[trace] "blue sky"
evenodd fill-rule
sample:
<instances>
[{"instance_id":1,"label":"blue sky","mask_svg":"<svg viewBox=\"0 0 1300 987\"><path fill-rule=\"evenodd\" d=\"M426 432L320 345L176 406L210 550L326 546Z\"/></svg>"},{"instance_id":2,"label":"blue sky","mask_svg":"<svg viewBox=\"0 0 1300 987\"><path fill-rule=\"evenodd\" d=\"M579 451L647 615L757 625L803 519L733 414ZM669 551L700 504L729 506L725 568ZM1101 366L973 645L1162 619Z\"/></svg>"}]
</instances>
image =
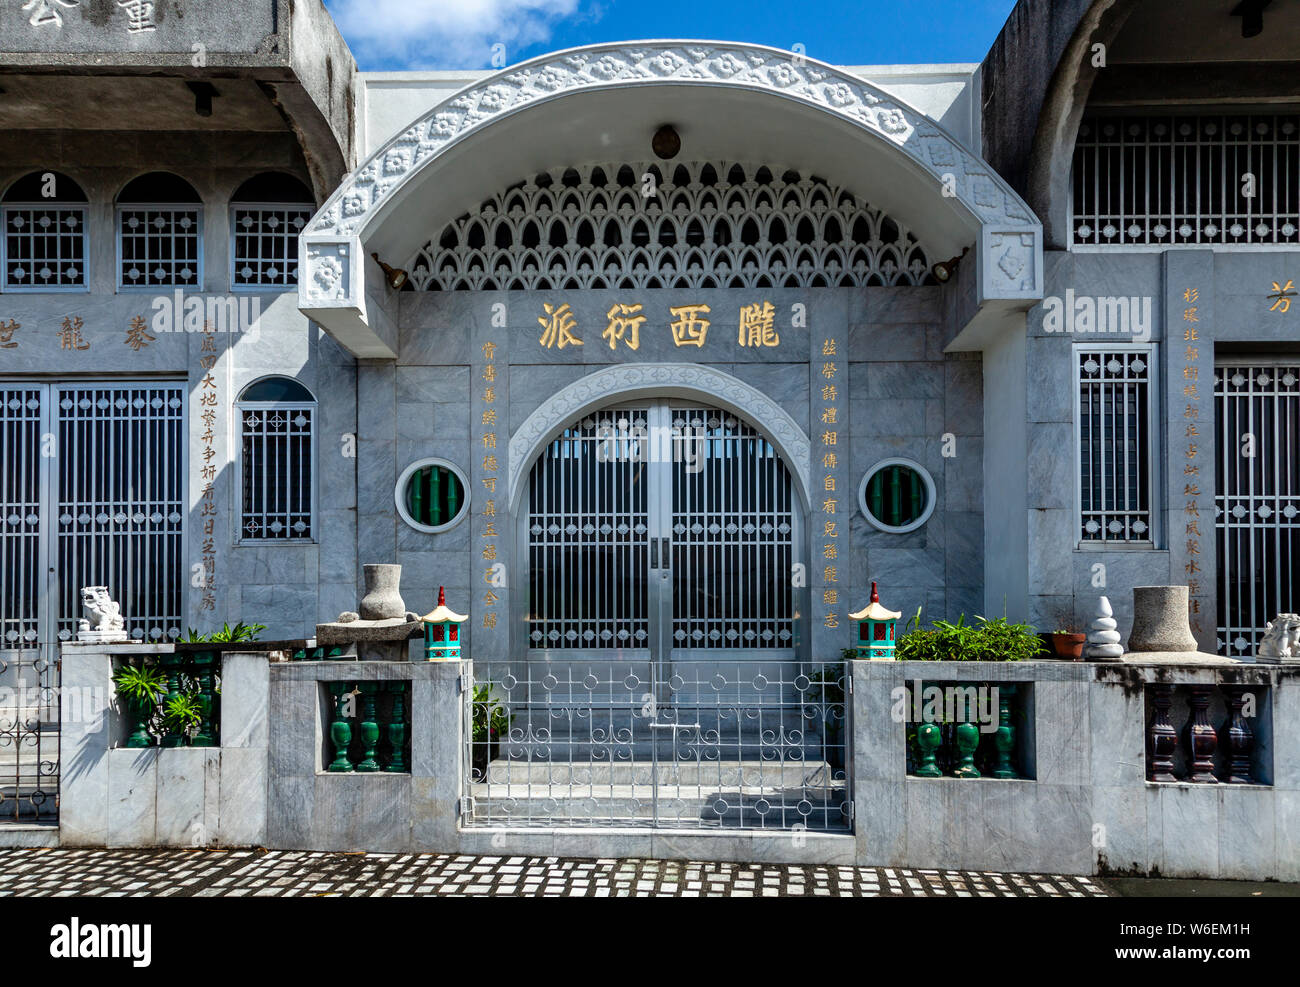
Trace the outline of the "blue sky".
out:
<instances>
[{"instance_id":1,"label":"blue sky","mask_svg":"<svg viewBox=\"0 0 1300 987\"><path fill-rule=\"evenodd\" d=\"M363 70L490 68L494 43L503 45L506 65L553 50L606 41L680 37L745 41L787 48L803 43L807 56L838 64L941 62L980 62L1014 6L1014 0L860 0L853 2L810 0L780 3L743 3L732 0L658 0L651 4L621 0L324 0Z\"/></svg>"}]
</instances>

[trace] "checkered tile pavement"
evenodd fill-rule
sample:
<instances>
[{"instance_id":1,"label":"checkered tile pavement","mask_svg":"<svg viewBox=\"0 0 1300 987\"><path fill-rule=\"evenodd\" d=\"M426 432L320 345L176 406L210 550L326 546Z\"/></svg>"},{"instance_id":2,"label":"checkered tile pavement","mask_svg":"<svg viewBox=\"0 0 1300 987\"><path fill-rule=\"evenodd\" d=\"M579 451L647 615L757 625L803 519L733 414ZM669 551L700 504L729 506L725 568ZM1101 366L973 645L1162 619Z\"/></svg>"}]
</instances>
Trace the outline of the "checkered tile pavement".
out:
<instances>
[{"instance_id":1,"label":"checkered tile pavement","mask_svg":"<svg viewBox=\"0 0 1300 987\"><path fill-rule=\"evenodd\" d=\"M0 849L0 896L399 896L428 895L752 897L813 896L1000 897L1105 897L1110 892L1088 877L1009 873L968 872L820 865L785 865L627 859L583 860L547 857L241 850Z\"/></svg>"}]
</instances>

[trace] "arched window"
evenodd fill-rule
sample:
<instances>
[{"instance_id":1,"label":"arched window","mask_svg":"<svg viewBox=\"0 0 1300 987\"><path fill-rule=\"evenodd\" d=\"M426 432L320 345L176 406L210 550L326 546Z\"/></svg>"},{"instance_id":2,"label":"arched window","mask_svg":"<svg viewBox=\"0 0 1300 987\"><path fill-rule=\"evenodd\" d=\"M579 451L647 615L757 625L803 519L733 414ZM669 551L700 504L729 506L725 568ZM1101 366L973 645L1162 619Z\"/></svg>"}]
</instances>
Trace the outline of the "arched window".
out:
<instances>
[{"instance_id":1,"label":"arched window","mask_svg":"<svg viewBox=\"0 0 1300 987\"><path fill-rule=\"evenodd\" d=\"M188 182L169 173L153 172L134 179L122 191L117 198L118 272L118 289L169 287L202 287L202 205L198 194Z\"/></svg>"},{"instance_id":2,"label":"arched window","mask_svg":"<svg viewBox=\"0 0 1300 987\"><path fill-rule=\"evenodd\" d=\"M244 182L235 193L230 208L231 236L231 288L278 289L291 290L297 286L298 237L315 210L315 200L309 189L298 179L279 173L264 173Z\"/></svg>"},{"instance_id":3,"label":"arched window","mask_svg":"<svg viewBox=\"0 0 1300 987\"><path fill-rule=\"evenodd\" d=\"M240 395L236 407L241 439L241 507L240 539L248 541L287 540L311 540L314 536L314 458L313 454L315 399L305 386L287 377L267 377L248 385Z\"/></svg>"},{"instance_id":4,"label":"arched window","mask_svg":"<svg viewBox=\"0 0 1300 987\"><path fill-rule=\"evenodd\" d=\"M87 291L86 254L87 197L76 182L58 172L34 172L16 181L3 196L3 236L0 249L3 255L3 291Z\"/></svg>"}]
</instances>

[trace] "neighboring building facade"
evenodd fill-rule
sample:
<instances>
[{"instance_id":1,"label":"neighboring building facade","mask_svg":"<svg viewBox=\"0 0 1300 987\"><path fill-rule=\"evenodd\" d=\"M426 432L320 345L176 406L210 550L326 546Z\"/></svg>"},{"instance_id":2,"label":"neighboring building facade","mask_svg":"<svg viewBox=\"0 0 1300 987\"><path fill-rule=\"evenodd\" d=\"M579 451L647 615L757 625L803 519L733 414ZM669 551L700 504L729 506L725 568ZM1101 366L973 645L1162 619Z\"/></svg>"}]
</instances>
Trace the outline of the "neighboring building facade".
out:
<instances>
[{"instance_id":1,"label":"neighboring building facade","mask_svg":"<svg viewBox=\"0 0 1300 987\"><path fill-rule=\"evenodd\" d=\"M1246 655L1272 612L1297 609L1293 534L1300 505L1300 305L1292 310L1300 188L1294 61L1300 16L1280 8L1253 39L1217 4L1097 4L1020 4L984 65L840 69L742 43L636 42L555 53L498 73L359 73L319 4L251 3L237 20L224 5L157 3L152 31L117 13L105 26L61 4L5 13L0 129L21 136L0 150L5 235L0 305L1 641L26 652L74 633L80 585L109 584L134 634L154 641L241 620L268 625L265 638L300 637L358 603L361 563L400 562L407 608L426 612L444 585L472 658L683 661L712 656L837 658L874 579L885 604L926 621L1004 612L1048 630L1090 620L1099 592L1111 595L1125 632L1132 585L1189 581L1201 647ZM1215 43L1212 71L1154 29L1162 16ZM1100 298L1100 315L1125 331L1085 333L1074 301ZM1085 69L1099 30L1110 68ZM1045 93L1036 108L1009 94Z\"/></svg>"}]
</instances>

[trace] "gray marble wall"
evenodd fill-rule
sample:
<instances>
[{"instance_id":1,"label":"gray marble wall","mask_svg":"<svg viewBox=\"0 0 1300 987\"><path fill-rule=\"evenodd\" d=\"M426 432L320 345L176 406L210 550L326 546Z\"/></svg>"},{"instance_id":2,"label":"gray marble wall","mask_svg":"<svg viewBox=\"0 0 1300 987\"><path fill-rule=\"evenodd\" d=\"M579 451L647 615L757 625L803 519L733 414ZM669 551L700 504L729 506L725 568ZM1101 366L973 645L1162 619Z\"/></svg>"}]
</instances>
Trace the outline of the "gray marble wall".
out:
<instances>
[{"instance_id":1,"label":"gray marble wall","mask_svg":"<svg viewBox=\"0 0 1300 987\"><path fill-rule=\"evenodd\" d=\"M1281 252L1231 252L1189 248L1152 252L1049 252L1046 259L1046 296L1124 296L1151 299L1151 340L1157 344L1157 415L1159 426L1154 445L1157 536L1154 547L1079 547L1076 498L1078 450L1075 433L1073 345L1132 341L1131 335L1046 331L1043 304L1029 312L1026 367L1028 433L1024 464L1028 502L1029 619L1043 629L1072 624L1083 628L1092 619L1098 594L1108 594L1125 637L1131 625L1131 588L1136 585L1198 582L1193 626L1203 651L1215 652L1217 570L1213 502L1215 486L1213 371L1215 357L1243 351L1297 354L1300 341L1300 307L1270 312L1272 283L1300 276L1294 255ZM1195 463L1187 455L1187 424L1197 426L1201 439ZM1200 538L1187 529L1189 502L1199 505ZM1199 384L1196 397L1184 393L1190 383ZM1199 492L1186 493L1189 481Z\"/></svg>"},{"instance_id":2,"label":"gray marble wall","mask_svg":"<svg viewBox=\"0 0 1300 987\"><path fill-rule=\"evenodd\" d=\"M1090 874L1114 872L1180 877L1300 881L1300 674L1294 667L1253 665L1190 666L1071 663L959 663L851 662L851 770L854 805L853 833L571 830L463 828L459 822L464 758L464 687L474 668L467 662L267 662L265 653L224 656L221 748L133 751L122 747L129 728L113 707L110 677L115 651L139 653L141 648L70 647L64 649L63 769L60 843L85 846L258 845L290 849L635 856ZM893 718L897 688L914 680L1032 683L1032 780L917 778L906 774L906 724ZM1201 785L1146 782L1144 688L1152 682L1248 685L1270 697L1257 722L1272 785ZM327 773L329 702L324 682L360 680L405 680L411 689L411 765L407 774ZM84 710L70 707L88 694Z\"/></svg>"},{"instance_id":3,"label":"gray marble wall","mask_svg":"<svg viewBox=\"0 0 1300 987\"><path fill-rule=\"evenodd\" d=\"M186 591L181 626L207 631L240 620L266 624L271 637L310 636L317 621L356 607L356 461L347 437L356 434L356 377L352 358L297 311L297 292L231 292L229 204L240 183L264 171L286 172L308 180L301 150L291 134L194 133L71 133L51 130L30 132L0 147L0 188L33 171L57 171L74 179L87 195L89 249L86 292L0 293L0 323L17 322L11 346L0 348L0 384L37 375L46 380L177 380L186 386L187 513L184 558L177 561ZM191 331L158 331L158 300L173 301L173 290L117 290L115 260L115 197L130 179L153 170L175 173L195 186L203 205L203 279L185 298L256 301L260 315L252 331L216 332L212 365L205 368L202 333ZM293 377L309 388L319 401L316 433L318 464L316 538L304 543L258 544L244 540L239 524L238 431L232 404L248 384L271 373ZM216 399L211 462L204 458L203 381L210 371ZM81 318L86 349L62 349L58 333L64 318ZM153 339L137 349L127 344L126 329L135 316L142 316ZM210 480L216 512L211 536L206 534L200 498ZM214 561L209 608L204 608L205 587L196 582L209 553Z\"/></svg>"},{"instance_id":4,"label":"gray marble wall","mask_svg":"<svg viewBox=\"0 0 1300 987\"><path fill-rule=\"evenodd\" d=\"M61 846L245 846L266 844L269 667L266 654L225 653L222 658L221 732L220 747L152 748L131 749L124 746L133 726L115 699L111 678L116 664L130 656L160 653L170 647L75 645L63 646L59 836Z\"/></svg>"},{"instance_id":5,"label":"gray marble wall","mask_svg":"<svg viewBox=\"0 0 1300 987\"><path fill-rule=\"evenodd\" d=\"M835 604L823 603L822 474L811 496L816 533L803 550L814 592L814 648L830 656L849 643L847 614L865 604L871 579L879 580L883 602L911 614L920 606L926 620L982 612L984 599L983 380L979 354L943 354L943 341L949 337L939 288L872 288L868 289L421 293L400 294L401 346L396 365L363 362L359 367L359 563L393 559L403 565L403 593L408 605L421 610L446 585L450 605L471 612L467 653L483 658L502 658L513 648L502 616L494 629L483 626L487 539L480 511L488 498L496 500L495 557L512 570L514 526L505 494L490 498L485 485L483 434L495 431L498 476L504 489L510 436L554 393L613 363L701 363L731 375L779 403L810 440L812 465L820 468L824 433L833 429L843 479L837 479L838 590ZM470 521L440 534L418 533L399 519L393 507L395 481L407 464L426 455L446 458L464 469L474 486ZM923 527L906 535L888 534L871 527L858 508L858 487L868 467L891 455L914 459L931 471L937 490L937 510ZM778 344L769 348L739 344L739 307L765 301L773 304ZM669 307L707 303L710 326L702 346L675 345ZM580 344L546 347L540 342L545 303L570 306ZM642 305L638 348L602 337L613 304ZM823 386L837 387L838 419L834 426L823 424ZM498 427L482 426L485 391L493 385ZM519 616L511 578L494 609ZM494 381L486 381L485 344L491 344ZM839 339L838 353L822 358L827 339ZM826 628L825 616L833 609L838 628ZM822 373L826 362L835 362L833 380Z\"/></svg>"}]
</instances>

